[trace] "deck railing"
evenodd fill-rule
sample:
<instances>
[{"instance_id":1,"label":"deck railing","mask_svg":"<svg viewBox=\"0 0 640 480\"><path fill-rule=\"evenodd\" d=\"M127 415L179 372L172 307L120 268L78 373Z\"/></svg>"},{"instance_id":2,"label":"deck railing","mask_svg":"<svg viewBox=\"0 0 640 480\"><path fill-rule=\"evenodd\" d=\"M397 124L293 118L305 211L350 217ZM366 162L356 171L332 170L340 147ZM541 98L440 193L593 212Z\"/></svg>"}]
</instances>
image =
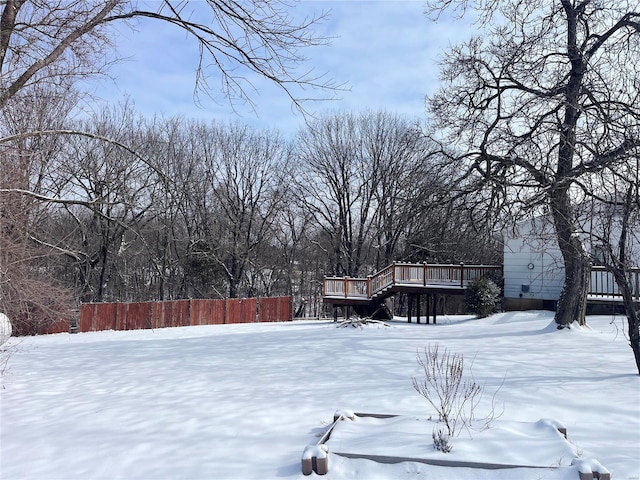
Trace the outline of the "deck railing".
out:
<instances>
[{"instance_id":1,"label":"deck railing","mask_svg":"<svg viewBox=\"0 0 640 480\"><path fill-rule=\"evenodd\" d=\"M605 266L593 266L591 272L589 290L588 295L593 298L602 299L613 299L620 298L622 294L618 285L612 273L607 270ZM640 268L632 268L628 270L629 279L632 290L632 294L635 301L640 301Z\"/></svg>"},{"instance_id":2,"label":"deck railing","mask_svg":"<svg viewBox=\"0 0 640 480\"><path fill-rule=\"evenodd\" d=\"M396 285L445 285L458 286L463 289L472 281L477 278L496 272L501 275L502 270L502 266L490 265L466 265L462 263L458 264L432 264L424 263L420 264L402 263L396 262L381 272L388 276L386 269L392 269L393 273L392 283ZM371 294L374 295L382 289L376 288L372 284ZM371 278L375 279L378 273ZM380 282L384 284L388 282Z\"/></svg>"},{"instance_id":3,"label":"deck railing","mask_svg":"<svg viewBox=\"0 0 640 480\"><path fill-rule=\"evenodd\" d=\"M368 279L362 278L340 277L324 277L324 297L331 297L358 298L366 299L369 298L368 293Z\"/></svg>"},{"instance_id":4,"label":"deck railing","mask_svg":"<svg viewBox=\"0 0 640 480\"><path fill-rule=\"evenodd\" d=\"M398 286L425 286L429 285L450 286L464 288L474 279L493 274L501 275L503 267L494 265L436 264L417 264L396 262L386 267L375 274L366 278L336 277L324 277L324 297L338 297L363 300L375 297L393 287ZM590 277L589 296L594 299L611 300L618 300L622 297L620 290L612 274L601 266L593 266ZM628 271L634 299L640 303L640 268L633 268Z\"/></svg>"},{"instance_id":5,"label":"deck railing","mask_svg":"<svg viewBox=\"0 0 640 480\"><path fill-rule=\"evenodd\" d=\"M374 297L394 286L426 286L430 285L449 286L464 288L475 279L490 274L497 273L501 275L503 267L496 265L435 264L421 263L423 264L404 263L396 262L386 267L375 274L366 278L334 277L324 277L324 297L337 297L365 299Z\"/></svg>"}]
</instances>

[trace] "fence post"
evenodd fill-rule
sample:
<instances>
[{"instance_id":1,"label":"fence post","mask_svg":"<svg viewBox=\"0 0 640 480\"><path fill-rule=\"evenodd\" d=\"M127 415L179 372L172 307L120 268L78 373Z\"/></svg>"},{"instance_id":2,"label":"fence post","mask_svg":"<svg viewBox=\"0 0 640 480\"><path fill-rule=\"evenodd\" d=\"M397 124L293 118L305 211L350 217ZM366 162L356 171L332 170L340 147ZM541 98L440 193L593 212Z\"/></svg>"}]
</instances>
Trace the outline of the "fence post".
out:
<instances>
[{"instance_id":1,"label":"fence post","mask_svg":"<svg viewBox=\"0 0 640 480\"><path fill-rule=\"evenodd\" d=\"M423 262L423 286L426 286L427 282L427 278L428 272L427 262Z\"/></svg>"},{"instance_id":2,"label":"fence post","mask_svg":"<svg viewBox=\"0 0 640 480\"><path fill-rule=\"evenodd\" d=\"M464 263L462 262L460 262L460 284L461 288L464 288Z\"/></svg>"}]
</instances>

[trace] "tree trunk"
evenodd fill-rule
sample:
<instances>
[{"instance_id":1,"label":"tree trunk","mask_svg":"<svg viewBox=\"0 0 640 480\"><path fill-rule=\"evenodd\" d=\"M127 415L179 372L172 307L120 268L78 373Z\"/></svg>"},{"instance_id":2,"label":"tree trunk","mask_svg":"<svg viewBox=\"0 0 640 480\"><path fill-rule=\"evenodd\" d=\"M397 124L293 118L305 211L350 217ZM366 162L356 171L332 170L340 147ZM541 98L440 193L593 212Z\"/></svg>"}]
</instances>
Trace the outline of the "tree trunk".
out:
<instances>
[{"instance_id":1,"label":"tree trunk","mask_svg":"<svg viewBox=\"0 0 640 480\"><path fill-rule=\"evenodd\" d=\"M632 290L629 280L624 271L619 269L614 268L613 273L619 288L623 295L623 302L627 318L628 325L629 343L634 355L636 366L640 375L640 313L634 301Z\"/></svg>"},{"instance_id":2,"label":"tree trunk","mask_svg":"<svg viewBox=\"0 0 640 480\"><path fill-rule=\"evenodd\" d=\"M586 305L591 265L589 255L586 251L579 236L575 214L572 207L569 189L577 141L576 132L579 118L582 112L580 105L580 98L586 67L578 42L578 21L581 9L574 8L571 2L563 1L562 5L567 17L567 53L571 66L566 86L564 116L560 129L556 181L564 183L551 191L550 200L558 243L564 260L565 279L558 303L555 319L559 329L576 321L581 325L585 323Z\"/></svg>"},{"instance_id":3,"label":"tree trunk","mask_svg":"<svg viewBox=\"0 0 640 480\"><path fill-rule=\"evenodd\" d=\"M618 259L613 258L609 269L613 274L617 284L623 296L623 301L628 323L629 344L633 352L638 372L640 375L640 305L637 305L634 296L633 280L626 268L628 253L628 236L632 227L631 218L640 206L640 199L638 196L638 185L631 183L628 188L624 205L621 226L620 236L618 242L618 249L619 255Z\"/></svg>"},{"instance_id":4,"label":"tree trunk","mask_svg":"<svg viewBox=\"0 0 640 480\"><path fill-rule=\"evenodd\" d=\"M640 313L638 310L631 308L633 309L627 310L627 314L629 333L629 340L631 348L634 354L635 361L638 372L640 375Z\"/></svg>"},{"instance_id":5,"label":"tree trunk","mask_svg":"<svg viewBox=\"0 0 640 480\"><path fill-rule=\"evenodd\" d=\"M586 307L591 264L589 255L586 251L580 238L567 189L562 189L553 193L551 197L551 208L559 247L563 257L565 276L564 284L559 299L555 316L555 321L560 329L576 321L581 325L585 324Z\"/></svg>"}]
</instances>

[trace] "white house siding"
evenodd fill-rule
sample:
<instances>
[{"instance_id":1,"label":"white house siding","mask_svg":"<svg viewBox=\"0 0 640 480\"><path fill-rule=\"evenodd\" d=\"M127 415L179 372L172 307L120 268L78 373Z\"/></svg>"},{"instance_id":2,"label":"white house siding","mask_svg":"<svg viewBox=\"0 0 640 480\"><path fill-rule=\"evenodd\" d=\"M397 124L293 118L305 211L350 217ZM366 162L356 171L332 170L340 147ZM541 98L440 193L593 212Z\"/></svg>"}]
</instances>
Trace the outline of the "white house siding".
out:
<instances>
[{"instance_id":1,"label":"white house siding","mask_svg":"<svg viewBox=\"0 0 640 480\"><path fill-rule=\"evenodd\" d=\"M504 271L505 299L509 299L512 308L530 308L541 307L544 300L556 301L559 297L564 279L564 272L562 266L562 259L558 248L552 244L545 244L534 239L515 238L517 239L506 239L504 255Z\"/></svg>"},{"instance_id":2,"label":"white house siding","mask_svg":"<svg viewBox=\"0 0 640 480\"><path fill-rule=\"evenodd\" d=\"M513 231L505 235L503 264L504 272L504 287L505 309L541 308L558 300L564 280L564 270L561 255L551 223L547 217L538 217L532 220L523 222ZM582 236L585 248L598 258L598 239L603 228L597 220L597 214L612 215L592 207L580 220L582 226ZM592 288L597 288L600 297L612 296L620 292L611 274L607 272L592 272L591 277ZM634 265L640 265L640 246L633 237L629 245L629 253ZM612 241L616 242L620 225L613 223Z\"/></svg>"},{"instance_id":3,"label":"white house siding","mask_svg":"<svg viewBox=\"0 0 640 480\"><path fill-rule=\"evenodd\" d=\"M527 222L519 225L516 233L507 236L504 240L504 286L505 308L510 309L542 308L546 301L557 301L561 291L564 279L564 270L562 266L562 257L553 236L551 226L547 223L537 222Z\"/></svg>"}]
</instances>

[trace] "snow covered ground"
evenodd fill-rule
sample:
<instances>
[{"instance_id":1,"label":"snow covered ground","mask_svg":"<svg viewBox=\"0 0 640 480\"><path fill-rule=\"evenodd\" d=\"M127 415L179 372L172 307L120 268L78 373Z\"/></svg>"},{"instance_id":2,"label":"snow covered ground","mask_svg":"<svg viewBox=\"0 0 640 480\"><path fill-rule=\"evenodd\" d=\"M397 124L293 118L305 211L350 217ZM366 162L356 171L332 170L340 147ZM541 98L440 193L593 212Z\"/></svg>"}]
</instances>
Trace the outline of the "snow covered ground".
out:
<instances>
[{"instance_id":1,"label":"snow covered ground","mask_svg":"<svg viewBox=\"0 0 640 480\"><path fill-rule=\"evenodd\" d=\"M435 413L412 386L411 377L420 373L415 353L434 343L465 356L466 364L473 358L473 375L490 393L498 389L496 400L504 411L493 427L512 429L520 421L540 428L539 419L552 418L567 426L570 448L559 448L554 465L569 465L572 453L601 462L616 480L640 480L640 381L624 332L623 317L589 316L589 328L555 331L550 312L513 312L479 320L468 317L439 317L437 326L393 321L390 327L338 328L331 322L314 321L271 324L247 324L176 328L151 331L105 332L10 339L6 346L13 352L1 382L0 478L4 480L181 479L305 479L301 472L301 453L331 423L335 410L348 409L358 412L398 414L426 418ZM439 467L416 463L383 465L367 460L329 456L329 479L373 479L435 478L463 480L478 479L578 479L577 467L493 471L463 468ZM492 448L491 462L541 457L527 454L533 448L498 442ZM371 450L384 451L385 440L395 455L403 438L371 433ZM431 451L431 428L426 428L422 439L414 434L406 452ZM473 441L464 434L453 442L453 453L467 450ZM359 448L368 450L367 433L359 441ZM489 405L492 395L484 395L480 410Z\"/></svg>"}]
</instances>

